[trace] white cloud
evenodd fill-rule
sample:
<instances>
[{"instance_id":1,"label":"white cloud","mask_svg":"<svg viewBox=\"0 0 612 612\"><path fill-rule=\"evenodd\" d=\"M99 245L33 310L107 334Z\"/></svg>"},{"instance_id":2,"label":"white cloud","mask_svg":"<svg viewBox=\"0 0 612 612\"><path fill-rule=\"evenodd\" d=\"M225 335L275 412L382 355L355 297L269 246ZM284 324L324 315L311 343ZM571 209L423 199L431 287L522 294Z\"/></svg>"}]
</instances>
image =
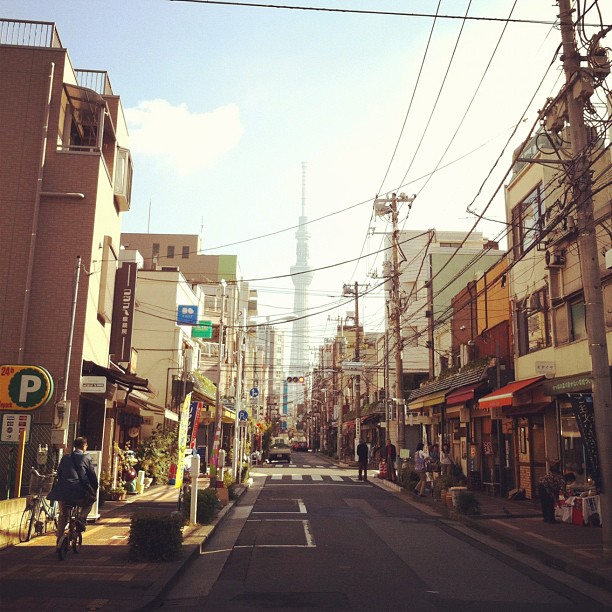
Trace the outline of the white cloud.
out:
<instances>
[{"instance_id":1,"label":"white cloud","mask_svg":"<svg viewBox=\"0 0 612 612\"><path fill-rule=\"evenodd\" d=\"M141 101L136 108L127 108L125 112L130 132L130 149L140 154L158 158L171 165L181 174L190 174L209 166L234 147L240 140L243 133L238 105L229 104L204 113L191 113L185 104L175 106L163 99Z\"/></svg>"}]
</instances>

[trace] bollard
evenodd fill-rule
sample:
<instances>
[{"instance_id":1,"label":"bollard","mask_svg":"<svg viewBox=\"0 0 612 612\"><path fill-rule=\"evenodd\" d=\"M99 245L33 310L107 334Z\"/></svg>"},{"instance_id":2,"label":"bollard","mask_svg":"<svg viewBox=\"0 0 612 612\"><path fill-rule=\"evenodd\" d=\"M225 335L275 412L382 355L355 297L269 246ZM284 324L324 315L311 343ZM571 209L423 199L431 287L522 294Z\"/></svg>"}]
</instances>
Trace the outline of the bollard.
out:
<instances>
[{"instance_id":1,"label":"bollard","mask_svg":"<svg viewBox=\"0 0 612 612\"><path fill-rule=\"evenodd\" d=\"M191 457L191 491L190 518L190 524L195 525L197 522L197 508L198 486L198 478L200 467L200 459L199 455L195 454Z\"/></svg>"},{"instance_id":2,"label":"bollard","mask_svg":"<svg viewBox=\"0 0 612 612\"><path fill-rule=\"evenodd\" d=\"M139 470L137 475L136 484L136 493L141 494L144 492L144 482L145 474L144 470Z\"/></svg>"}]
</instances>

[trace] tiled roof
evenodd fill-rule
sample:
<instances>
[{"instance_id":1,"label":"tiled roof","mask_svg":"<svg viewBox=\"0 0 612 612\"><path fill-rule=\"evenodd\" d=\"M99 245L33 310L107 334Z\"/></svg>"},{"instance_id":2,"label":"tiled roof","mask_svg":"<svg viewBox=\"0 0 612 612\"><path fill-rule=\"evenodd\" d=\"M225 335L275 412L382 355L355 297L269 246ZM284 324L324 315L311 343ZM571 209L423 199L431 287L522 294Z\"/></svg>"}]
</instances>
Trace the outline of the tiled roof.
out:
<instances>
[{"instance_id":1,"label":"tiled roof","mask_svg":"<svg viewBox=\"0 0 612 612\"><path fill-rule=\"evenodd\" d=\"M417 389L411 391L408 400L411 401L421 397L446 390L450 391L454 389L468 385L474 384L482 380L486 379L486 375L489 368L488 364L475 368L461 371L451 376L436 380Z\"/></svg>"}]
</instances>

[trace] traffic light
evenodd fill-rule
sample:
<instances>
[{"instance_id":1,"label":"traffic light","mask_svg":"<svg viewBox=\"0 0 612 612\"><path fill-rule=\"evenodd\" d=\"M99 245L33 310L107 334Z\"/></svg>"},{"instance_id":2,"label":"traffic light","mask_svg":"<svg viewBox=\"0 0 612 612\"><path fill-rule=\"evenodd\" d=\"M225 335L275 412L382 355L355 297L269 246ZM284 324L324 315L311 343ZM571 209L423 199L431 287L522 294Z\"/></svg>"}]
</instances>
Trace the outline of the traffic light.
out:
<instances>
[{"instance_id":1,"label":"traffic light","mask_svg":"<svg viewBox=\"0 0 612 612\"><path fill-rule=\"evenodd\" d=\"M305 380L304 376L290 376L288 377L287 378L287 383L299 383L304 384Z\"/></svg>"}]
</instances>

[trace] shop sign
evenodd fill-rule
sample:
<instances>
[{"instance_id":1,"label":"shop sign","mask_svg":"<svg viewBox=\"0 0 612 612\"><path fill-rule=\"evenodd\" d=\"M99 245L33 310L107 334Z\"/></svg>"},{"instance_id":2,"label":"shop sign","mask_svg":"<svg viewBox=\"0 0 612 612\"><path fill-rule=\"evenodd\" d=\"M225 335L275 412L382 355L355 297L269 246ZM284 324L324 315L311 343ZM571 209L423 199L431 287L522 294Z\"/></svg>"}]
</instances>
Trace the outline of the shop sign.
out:
<instances>
[{"instance_id":1,"label":"shop sign","mask_svg":"<svg viewBox=\"0 0 612 612\"><path fill-rule=\"evenodd\" d=\"M547 381L543 382L543 393L550 396L568 393L585 392L583 391L591 392L591 379L589 373L585 373L574 376L570 376Z\"/></svg>"},{"instance_id":2,"label":"shop sign","mask_svg":"<svg viewBox=\"0 0 612 612\"><path fill-rule=\"evenodd\" d=\"M81 376L80 388L81 392L86 393L98 394L106 392L106 384L107 380L105 376Z\"/></svg>"}]
</instances>

